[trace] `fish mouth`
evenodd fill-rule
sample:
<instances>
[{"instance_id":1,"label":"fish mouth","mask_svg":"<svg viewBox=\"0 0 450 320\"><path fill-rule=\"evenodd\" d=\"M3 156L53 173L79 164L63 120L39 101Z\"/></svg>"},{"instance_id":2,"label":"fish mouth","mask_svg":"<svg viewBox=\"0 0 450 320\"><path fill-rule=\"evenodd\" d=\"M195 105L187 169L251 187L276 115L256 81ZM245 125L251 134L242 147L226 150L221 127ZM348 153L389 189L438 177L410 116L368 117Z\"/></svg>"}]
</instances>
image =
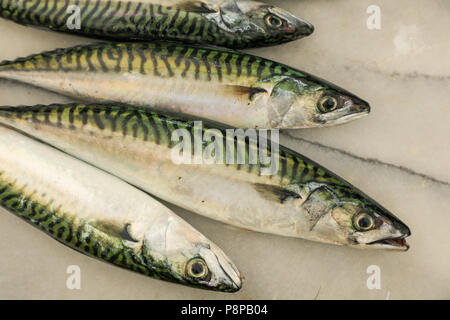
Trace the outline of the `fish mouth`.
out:
<instances>
[{"instance_id":1,"label":"fish mouth","mask_svg":"<svg viewBox=\"0 0 450 320\"><path fill-rule=\"evenodd\" d=\"M337 116L333 116L334 119L325 119L324 123L320 125L324 127L345 124L349 122L353 121L368 115L370 112L370 107L368 104L367 106L359 107L350 109L348 113L342 116L338 115Z\"/></svg>"},{"instance_id":2,"label":"fish mouth","mask_svg":"<svg viewBox=\"0 0 450 320\"><path fill-rule=\"evenodd\" d=\"M336 120L336 124L343 124L352 121L356 120L365 116L369 114L370 111L356 111L352 113L351 113L340 118Z\"/></svg>"},{"instance_id":3,"label":"fish mouth","mask_svg":"<svg viewBox=\"0 0 450 320\"><path fill-rule=\"evenodd\" d=\"M410 247L405 238L409 235L403 235L399 237L394 237L386 238L374 241L366 244L366 245L371 246L377 246L383 249L389 249L407 251Z\"/></svg>"}]
</instances>

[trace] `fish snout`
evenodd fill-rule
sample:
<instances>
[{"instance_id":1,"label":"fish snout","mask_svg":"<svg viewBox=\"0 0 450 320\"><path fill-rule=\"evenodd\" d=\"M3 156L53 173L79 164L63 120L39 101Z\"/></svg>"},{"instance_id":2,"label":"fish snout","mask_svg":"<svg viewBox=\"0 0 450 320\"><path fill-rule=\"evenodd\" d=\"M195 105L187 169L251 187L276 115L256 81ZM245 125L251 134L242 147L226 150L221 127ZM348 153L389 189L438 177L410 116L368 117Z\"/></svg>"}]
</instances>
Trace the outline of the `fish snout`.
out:
<instances>
[{"instance_id":1,"label":"fish snout","mask_svg":"<svg viewBox=\"0 0 450 320\"><path fill-rule=\"evenodd\" d=\"M353 105L351 109L353 112L354 113L360 113L369 114L371 110L370 104L367 102L363 100L358 98L359 99L353 99Z\"/></svg>"},{"instance_id":2,"label":"fish snout","mask_svg":"<svg viewBox=\"0 0 450 320\"><path fill-rule=\"evenodd\" d=\"M245 278L241 272L239 270L237 276L239 277L232 279L232 283L230 287L232 288L233 292L239 291L242 287L243 284L245 280Z\"/></svg>"},{"instance_id":3,"label":"fish snout","mask_svg":"<svg viewBox=\"0 0 450 320\"><path fill-rule=\"evenodd\" d=\"M217 283L223 291L231 292L235 292L241 289L244 278L241 272L231 260L225 255L223 251L213 244L211 244L210 249L202 248L200 254L207 263L209 268L212 275L210 279L208 284L213 288L217 287Z\"/></svg>"},{"instance_id":4,"label":"fish snout","mask_svg":"<svg viewBox=\"0 0 450 320\"><path fill-rule=\"evenodd\" d=\"M393 226L398 232L402 234L401 237L401 238L405 238L411 236L411 232L409 227L405 224L399 220L393 222Z\"/></svg>"},{"instance_id":5,"label":"fish snout","mask_svg":"<svg viewBox=\"0 0 450 320\"><path fill-rule=\"evenodd\" d=\"M300 39L304 37L306 37L310 35L314 32L315 29L313 25L308 22L304 20L299 20L295 27L295 39Z\"/></svg>"},{"instance_id":6,"label":"fish snout","mask_svg":"<svg viewBox=\"0 0 450 320\"><path fill-rule=\"evenodd\" d=\"M342 113L340 115L341 118L337 117L336 124L340 124L349 122L360 118L369 114L371 110L369 103L361 99L357 98L352 98L348 101L344 105L341 112L338 111L338 113Z\"/></svg>"},{"instance_id":7,"label":"fish snout","mask_svg":"<svg viewBox=\"0 0 450 320\"><path fill-rule=\"evenodd\" d=\"M245 278L238 268L231 264L222 265L222 267L228 278L228 286L230 289L230 291L234 292L239 291L242 287Z\"/></svg>"}]
</instances>

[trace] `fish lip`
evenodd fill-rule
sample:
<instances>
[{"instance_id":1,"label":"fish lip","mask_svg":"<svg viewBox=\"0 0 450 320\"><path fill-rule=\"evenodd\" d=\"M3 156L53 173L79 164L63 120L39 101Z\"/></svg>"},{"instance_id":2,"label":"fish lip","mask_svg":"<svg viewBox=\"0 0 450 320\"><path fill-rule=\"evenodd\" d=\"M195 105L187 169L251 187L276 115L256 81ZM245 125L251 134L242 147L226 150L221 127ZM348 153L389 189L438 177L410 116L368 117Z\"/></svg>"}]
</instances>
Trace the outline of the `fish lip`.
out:
<instances>
[{"instance_id":1,"label":"fish lip","mask_svg":"<svg viewBox=\"0 0 450 320\"><path fill-rule=\"evenodd\" d=\"M326 120L325 120L323 124L320 125L323 127L327 127L345 124L363 117L369 114L370 112L370 106L369 109L363 110L354 110L354 111L347 114L346 115L330 121Z\"/></svg>"},{"instance_id":2,"label":"fish lip","mask_svg":"<svg viewBox=\"0 0 450 320\"><path fill-rule=\"evenodd\" d=\"M410 247L411 246L407 243L405 238L409 236L410 235L410 231L409 234L403 234L402 236L396 237L389 237L377 240L367 243L366 244L366 245L370 245L379 244L386 245L394 248L403 249L403 251L408 251Z\"/></svg>"},{"instance_id":3,"label":"fish lip","mask_svg":"<svg viewBox=\"0 0 450 320\"><path fill-rule=\"evenodd\" d=\"M355 104L350 108L350 112L346 115L338 119L340 123L345 123L359 118L367 115L370 114L371 108L369 104L366 102L362 101L357 104Z\"/></svg>"},{"instance_id":4,"label":"fish lip","mask_svg":"<svg viewBox=\"0 0 450 320\"><path fill-rule=\"evenodd\" d=\"M348 122L351 120L355 120L368 115L370 113L370 109L366 110L356 110L338 119L339 121L343 123Z\"/></svg>"}]
</instances>

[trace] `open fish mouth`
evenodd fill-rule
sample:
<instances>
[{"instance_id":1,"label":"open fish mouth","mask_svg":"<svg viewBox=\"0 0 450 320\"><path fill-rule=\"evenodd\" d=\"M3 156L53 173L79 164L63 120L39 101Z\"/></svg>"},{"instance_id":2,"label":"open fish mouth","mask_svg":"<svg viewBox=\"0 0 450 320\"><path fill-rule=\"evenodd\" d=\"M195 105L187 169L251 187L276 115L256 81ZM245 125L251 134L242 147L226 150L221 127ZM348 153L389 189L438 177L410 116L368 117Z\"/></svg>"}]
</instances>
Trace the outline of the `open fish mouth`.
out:
<instances>
[{"instance_id":1,"label":"open fish mouth","mask_svg":"<svg viewBox=\"0 0 450 320\"><path fill-rule=\"evenodd\" d=\"M344 116L336 117L335 119L331 120L326 120L324 124L320 125L323 127L328 127L345 124L368 115L370 113L370 109L365 109L367 110L359 111L355 111Z\"/></svg>"},{"instance_id":2,"label":"open fish mouth","mask_svg":"<svg viewBox=\"0 0 450 320\"><path fill-rule=\"evenodd\" d=\"M366 110L362 111L356 111L340 118L336 120L336 124L342 124L358 119L363 117L369 114L370 111Z\"/></svg>"},{"instance_id":3,"label":"open fish mouth","mask_svg":"<svg viewBox=\"0 0 450 320\"><path fill-rule=\"evenodd\" d=\"M407 251L410 247L408 243L406 242L405 235L398 237L387 238L383 239L374 241L366 244L367 245L379 245L386 248L387 249L394 249Z\"/></svg>"}]
</instances>

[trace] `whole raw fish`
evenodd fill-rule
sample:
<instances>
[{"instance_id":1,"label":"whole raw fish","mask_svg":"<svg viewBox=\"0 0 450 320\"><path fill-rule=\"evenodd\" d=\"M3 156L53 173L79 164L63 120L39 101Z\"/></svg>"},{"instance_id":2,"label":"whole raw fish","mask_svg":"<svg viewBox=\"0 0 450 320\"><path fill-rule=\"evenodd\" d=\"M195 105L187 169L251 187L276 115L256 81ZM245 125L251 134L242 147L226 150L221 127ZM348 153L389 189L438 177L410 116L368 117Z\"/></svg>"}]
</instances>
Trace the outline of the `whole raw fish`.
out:
<instances>
[{"instance_id":1,"label":"whole raw fish","mask_svg":"<svg viewBox=\"0 0 450 320\"><path fill-rule=\"evenodd\" d=\"M219 128L204 125L199 128L194 121L188 121L132 107L112 105L80 105L72 104L29 107L0 107L0 121L46 142L72 155L95 165L162 199L202 215L242 228L269 233L361 248L404 250L408 249L405 238L411 234L409 228L386 209L344 180L304 156L279 145L278 153L271 143L270 152L272 175L264 171L269 167L260 160L252 162L253 155L270 148L260 138L254 144L255 137L248 132L246 137L236 133L230 135ZM184 161L184 149L188 150L187 156L199 156L196 146L204 146L200 161L187 157L192 161ZM180 140L195 149L180 147ZM238 162L239 153L244 161ZM222 144L214 145L221 140Z\"/></svg>"},{"instance_id":2,"label":"whole raw fish","mask_svg":"<svg viewBox=\"0 0 450 320\"><path fill-rule=\"evenodd\" d=\"M219 248L165 206L138 189L107 173L11 129L0 126L0 206L14 213L69 247L88 255L127 269L155 278L200 288L231 292L241 289L241 273Z\"/></svg>"},{"instance_id":3,"label":"whole raw fish","mask_svg":"<svg viewBox=\"0 0 450 320\"><path fill-rule=\"evenodd\" d=\"M19 81L80 99L98 102L113 101L152 108L171 113L179 113L198 118L204 118L236 127L265 129L274 128L284 129L329 126L344 123L361 117L368 114L370 110L369 104L346 91L311 75L275 62L243 53L168 43L103 43L56 50L0 64L0 78Z\"/></svg>"},{"instance_id":4,"label":"whole raw fish","mask_svg":"<svg viewBox=\"0 0 450 320\"><path fill-rule=\"evenodd\" d=\"M88 36L108 38L119 40L168 40L208 44L233 48L257 47L274 45L298 39L310 35L314 29L312 25L280 8L256 1L214 0L133 0L129 1L117 0L0 0L0 16L21 24L47 28L52 30Z\"/></svg>"}]
</instances>

